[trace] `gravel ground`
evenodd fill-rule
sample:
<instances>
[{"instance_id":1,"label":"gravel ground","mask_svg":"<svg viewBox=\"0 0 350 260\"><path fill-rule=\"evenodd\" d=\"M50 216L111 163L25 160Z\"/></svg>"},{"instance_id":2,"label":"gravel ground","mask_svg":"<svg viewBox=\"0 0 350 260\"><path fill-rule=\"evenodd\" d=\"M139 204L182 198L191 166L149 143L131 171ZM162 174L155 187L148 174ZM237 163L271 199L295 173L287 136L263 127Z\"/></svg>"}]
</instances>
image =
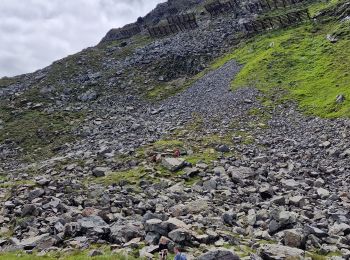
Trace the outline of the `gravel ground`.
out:
<instances>
[{"instance_id":1,"label":"gravel ground","mask_svg":"<svg viewBox=\"0 0 350 260\"><path fill-rule=\"evenodd\" d=\"M217 122L228 124L238 116L244 116L249 109L254 105L253 102L258 93L255 89L245 88L235 92L230 91L230 83L241 67L235 61L231 61L220 68L209 73L182 92L158 103L150 103L131 97L118 97L118 100L110 101L108 109L102 110L100 118L96 125L96 120L89 120L87 125L83 126L82 131L86 137L76 146L72 147L74 151L91 151L95 152L102 146L109 146L112 150L125 152L141 145L157 140L168 133L176 127L182 127L189 123L191 123L194 117L203 119L209 132L218 128ZM129 105L126 108L125 103Z\"/></svg>"},{"instance_id":2,"label":"gravel ground","mask_svg":"<svg viewBox=\"0 0 350 260\"><path fill-rule=\"evenodd\" d=\"M165 111L163 119L164 120L174 121L174 115L177 120L191 117L193 113L198 114L209 122L213 118L225 120L231 120L235 115L244 113L247 108L251 107L247 101L254 99L258 92L250 88L235 92L230 91L230 83L241 68L235 61L230 61L220 68L209 73L195 83L185 91L162 102L160 106Z\"/></svg>"},{"instance_id":3,"label":"gravel ground","mask_svg":"<svg viewBox=\"0 0 350 260\"><path fill-rule=\"evenodd\" d=\"M80 234L68 234L74 240L77 235L86 235L85 243L93 243L102 237L107 237L106 243L123 243L136 236L157 244L158 234L166 235L174 241L191 246L192 241L199 241L207 245L231 243L238 245L242 243L252 248L258 248L258 254L284 256L285 253L304 257L304 250L313 251L320 249L325 254L333 252L345 256L350 256L349 235L350 230L349 213L350 198L349 187L350 144L348 140L350 124L346 119L328 120L305 116L298 112L292 104L275 106L274 111L265 111L270 120L261 121L259 116L249 115L250 108L261 108L257 99L258 91L248 88L233 92L229 91L230 82L239 70L239 66L232 60L221 68L206 75L182 93L156 104L149 104L128 98L130 103L116 102L100 117L92 117L88 124L81 127L87 130L83 142L71 146L71 157L83 158L84 167L71 164L52 175L52 167L47 161L42 170L47 173L37 178L39 188L32 190L27 187L13 190L11 196L22 199L5 202L6 208L3 214L10 221L18 211L22 214L41 214L35 220L36 226L48 230L58 229L67 231L77 221L88 227L102 225L107 232L102 234L91 230L82 229ZM207 168L200 169L197 177L201 179L192 186L184 186L175 175L167 177L162 184L142 180L142 193L135 193L124 184L105 187L92 181L85 187L81 184L85 178L111 169L118 171L117 161L109 160L118 152L128 153L138 146L157 140L172 129L181 128L195 114L201 115L206 123L203 133L239 131L251 136L251 142L244 142L244 138L233 138L228 148L235 154L224 155L208 163ZM203 242L201 236L191 238L190 231L183 242L183 229L169 232L153 223L163 223L169 217L176 217L177 228L186 223L189 229L203 228L209 237ZM50 207L30 204L39 197L49 204L57 192L64 206L62 213L58 213L48 225L44 220L53 213ZM84 218L80 215L76 216L77 204L86 214L103 209L107 213L108 224L97 216ZM30 233L24 228L16 228L15 236L22 239ZM112 214L112 203L122 203L122 214ZM142 165L148 169L150 177L155 171L153 162L145 161ZM242 234L242 240L232 240L226 233ZM276 240L279 244L261 245L256 241ZM63 218L66 225L62 228L55 224L58 218ZM150 218L154 219L143 227L142 220ZM55 241L51 232L47 237L54 245ZM186 138L193 140L193 133L188 132ZM5 187L0 192L3 196L9 192ZM74 187L75 194L64 187ZM97 153L102 160L93 160ZM237 123L233 126L227 127L233 120ZM157 214L149 216L148 210ZM194 247L193 254L199 254ZM105 236L110 229L111 235ZM43 239L37 236L31 239ZM260 127L260 122L267 125ZM49 182L50 189L46 188Z\"/></svg>"}]
</instances>

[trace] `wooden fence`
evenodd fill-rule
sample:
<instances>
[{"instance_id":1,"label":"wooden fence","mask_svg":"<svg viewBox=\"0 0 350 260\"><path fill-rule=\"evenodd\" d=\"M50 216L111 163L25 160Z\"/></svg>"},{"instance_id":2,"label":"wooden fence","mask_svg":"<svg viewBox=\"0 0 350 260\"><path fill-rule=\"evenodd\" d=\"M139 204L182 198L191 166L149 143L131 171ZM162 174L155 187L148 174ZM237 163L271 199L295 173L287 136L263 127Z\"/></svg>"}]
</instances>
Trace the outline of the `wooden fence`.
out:
<instances>
[{"instance_id":1,"label":"wooden fence","mask_svg":"<svg viewBox=\"0 0 350 260\"><path fill-rule=\"evenodd\" d=\"M198 27L195 14L193 13L187 13L189 14L184 14L173 16L171 16L167 18L167 24L159 25L151 27L148 28L148 31L151 37L160 37L165 36L183 31L188 30L194 29Z\"/></svg>"},{"instance_id":2,"label":"wooden fence","mask_svg":"<svg viewBox=\"0 0 350 260\"><path fill-rule=\"evenodd\" d=\"M128 28L124 28L120 30L119 34L121 38L122 39L129 38L137 34L141 33L141 28L137 25L133 25L135 26L132 26Z\"/></svg>"},{"instance_id":3,"label":"wooden fence","mask_svg":"<svg viewBox=\"0 0 350 260\"><path fill-rule=\"evenodd\" d=\"M303 3L308 1L310 0L260 0L258 1L253 3L249 3L244 6L244 7L248 12L252 13L272 10L286 8L295 5Z\"/></svg>"},{"instance_id":4,"label":"wooden fence","mask_svg":"<svg viewBox=\"0 0 350 260\"><path fill-rule=\"evenodd\" d=\"M233 0L225 2L220 2L219 0L215 0L215 1L209 3L205 5L204 6L205 10L212 16L216 16L217 15L234 11L239 5L237 1L238 0Z\"/></svg>"},{"instance_id":5,"label":"wooden fence","mask_svg":"<svg viewBox=\"0 0 350 260\"><path fill-rule=\"evenodd\" d=\"M211 16L215 16L234 11L236 18L239 10L245 10L251 13L260 13L281 8L286 8L290 6L310 1L313 0L260 0L243 5L239 1L241 0L231 0L223 2L219 0L215 0L203 6ZM310 19L307 9L292 12L277 16L260 18L243 24L244 28L247 33L251 33L258 32L270 29L283 27L300 22L306 19ZM167 17L165 22L167 23L149 27L147 29L151 37L161 37L177 33L181 31L190 30L198 27L195 13L186 13ZM109 32L103 41L123 39L129 38L141 32L142 28L136 24L131 24L119 29L114 29Z\"/></svg>"},{"instance_id":6,"label":"wooden fence","mask_svg":"<svg viewBox=\"0 0 350 260\"><path fill-rule=\"evenodd\" d=\"M310 17L309 13L307 9L302 9L304 10L300 10L280 15L270 17L266 17L244 23L243 26L245 30L248 34L257 33L272 29L282 28L285 27L302 22L308 19L310 19Z\"/></svg>"},{"instance_id":7,"label":"wooden fence","mask_svg":"<svg viewBox=\"0 0 350 260\"><path fill-rule=\"evenodd\" d=\"M260 0L253 2L249 2L243 5L237 0L233 0L222 2L219 0L216 0L204 5L205 10L213 17L224 13L233 12L237 14L239 10L245 10L251 13L259 13L272 10L290 7L291 6L306 2L311 0Z\"/></svg>"},{"instance_id":8,"label":"wooden fence","mask_svg":"<svg viewBox=\"0 0 350 260\"><path fill-rule=\"evenodd\" d=\"M197 20L196 22L196 17L194 13L187 13L189 14L185 14L167 17L168 24L171 25L176 25L182 30L194 29L194 28L198 27Z\"/></svg>"},{"instance_id":9,"label":"wooden fence","mask_svg":"<svg viewBox=\"0 0 350 260\"><path fill-rule=\"evenodd\" d=\"M106 42L111 41L125 39L131 38L131 37L140 33L141 33L142 29L136 24L131 24L133 25L129 25L122 27L124 28L116 29L111 29L102 40L102 42Z\"/></svg>"}]
</instances>

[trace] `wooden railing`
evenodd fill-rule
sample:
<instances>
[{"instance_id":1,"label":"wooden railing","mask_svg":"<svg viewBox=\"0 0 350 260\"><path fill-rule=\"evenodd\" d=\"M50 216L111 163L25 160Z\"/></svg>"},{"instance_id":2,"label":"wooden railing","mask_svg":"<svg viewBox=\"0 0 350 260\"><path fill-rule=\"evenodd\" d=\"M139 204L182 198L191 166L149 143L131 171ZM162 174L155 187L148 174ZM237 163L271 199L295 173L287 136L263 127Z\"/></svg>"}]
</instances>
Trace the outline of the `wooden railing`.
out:
<instances>
[{"instance_id":1,"label":"wooden railing","mask_svg":"<svg viewBox=\"0 0 350 260\"><path fill-rule=\"evenodd\" d=\"M303 9L301 10L295 11L284 14L273 16L264 17L259 19L250 21L243 24L244 30L249 34L262 32L268 30L286 27L292 25L297 24L306 20L310 19L310 17L309 13L307 9Z\"/></svg>"},{"instance_id":2,"label":"wooden railing","mask_svg":"<svg viewBox=\"0 0 350 260\"><path fill-rule=\"evenodd\" d=\"M174 16L171 16L167 18L167 24L159 25L147 28L149 33L151 37L160 37L176 33L183 31L197 28L198 26L196 19L196 17L194 13L189 13L187 14L178 15Z\"/></svg>"}]
</instances>

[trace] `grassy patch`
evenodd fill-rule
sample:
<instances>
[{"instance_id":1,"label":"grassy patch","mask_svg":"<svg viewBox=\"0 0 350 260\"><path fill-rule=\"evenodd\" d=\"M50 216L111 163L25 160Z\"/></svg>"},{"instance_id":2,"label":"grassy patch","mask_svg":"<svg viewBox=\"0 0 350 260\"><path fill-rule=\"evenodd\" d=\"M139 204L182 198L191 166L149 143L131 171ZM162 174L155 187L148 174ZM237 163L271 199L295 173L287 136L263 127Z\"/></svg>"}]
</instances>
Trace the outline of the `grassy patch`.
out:
<instances>
[{"instance_id":1,"label":"grassy patch","mask_svg":"<svg viewBox=\"0 0 350 260\"><path fill-rule=\"evenodd\" d=\"M342 256L341 252L333 252L326 254L320 254L316 252L307 252L306 256L307 255L309 258L310 256L312 260L325 260L330 258L334 256Z\"/></svg>"},{"instance_id":2,"label":"grassy patch","mask_svg":"<svg viewBox=\"0 0 350 260\"><path fill-rule=\"evenodd\" d=\"M232 53L220 59L212 65L215 69L231 59L235 59L245 65L232 83L232 89L248 86L255 86L267 95L271 96L281 89L287 91L282 100L289 99L297 100L305 112L324 117L350 116L350 74L348 70L350 63L350 39L343 38L333 44L326 39L327 34L334 33L341 29L345 30L342 25L332 22L321 26L307 24L294 28L280 30L256 37L242 44ZM336 97L341 94L347 99L340 104L335 103Z\"/></svg>"},{"instance_id":3,"label":"grassy patch","mask_svg":"<svg viewBox=\"0 0 350 260\"><path fill-rule=\"evenodd\" d=\"M213 160L214 161L218 159L218 156L220 154L213 149L203 149L203 150L193 153L195 154L189 155L184 157L186 161L194 165L195 165L200 162L208 164L211 164Z\"/></svg>"},{"instance_id":4,"label":"grassy patch","mask_svg":"<svg viewBox=\"0 0 350 260\"><path fill-rule=\"evenodd\" d=\"M338 4L342 2L341 0L330 0L328 1L324 1L318 2L313 4L308 7L310 12L311 16L315 16L319 14L319 12L324 10L333 8Z\"/></svg>"},{"instance_id":5,"label":"grassy patch","mask_svg":"<svg viewBox=\"0 0 350 260\"><path fill-rule=\"evenodd\" d=\"M2 77L4 78L0 78L0 88L3 88L16 83L17 79L16 77Z\"/></svg>"},{"instance_id":6,"label":"grassy patch","mask_svg":"<svg viewBox=\"0 0 350 260\"><path fill-rule=\"evenodd\" d=\"M22 185L30 186L34 186L37 184L32 180L20 180L16 181L12 180L7 180L6 182L0 183L0 188L5 188L7 189L15 187L24 186Z\"/></svg>"},{"instance_id":7,"label":"grassy patch","mask_svg":"<svg viewBox=\"0 0 350 260\"><path fill-rule=\"evenodd\" d=\"M148 176L147 178L148 173L146 172L144 167L137 167L126 171L114 172L113 172L104 177L96 179L95 178L92 180L96 183L100 183L105 185L120 184L121 182L125 182L132 185L136 185L139 183L141 179L146 178L147 180Z\"/></svg>"},{"instance_id":8,"label":"grassy patch","mask_svg":"<svg viewBox=\"0 0 350 260\"><path fill-rule=\"evenodd\" d=\"M254 253L256 253L255 251L248 246L244 245L239 245L241 246L234 246L233 248L236 253L241 257L247 257Z\"/></svg>"},{"instance_id":9,"label":"grassy patch","mask_svg":"<svg viewBox=\"0 0 350 260\"><path fill-rule=\"evenodd\" d=\"M88 257L88 252L86 251L76 251L76 252L69 254L63 255L65 254L55 253L49 254L45 256L38 256L34 254L28 254L24 252L20 252L2 253L0 255L0 260L19 260L17 259L24 260L57 260L55 259L64 260L86 260L90 259L99 260L131 260L142 259L138 257L137 258L132 256L124 256L120 254L113 254L109 252L104 255L100 256L92 257Z\"/></svg>"},{"instance_id":10,"label":"grassy patch","mask_svg":"<svg viewBox=\"0 0 350 260\"><path fill-rule=\"evenodd\" d=\"M243 87L256 87L264 93L268 98L263 101L268 106L287 100L297 100L301 109L307 113L323 117L333 118L350 116L350 74L348 69L350 65L350 22L339 22L334 20L317 24L308 23L293 27L274 31L261 35L256 36L241 43L230 53L212 62L211 69L216 69L233 59L244 65L232 83L232 89ZM315 15L325 9L333 8L341 1L334 0L326 2L316 3L309 6L311 15ZM326 39L327 35L334 35L339 39L335 44ZM336 104L336 98L339 94L345 96L345 102ZM250 111L254 113L258 111Z\"/></svg>"},{"instance_id":11,"label":"grassy patch","mask_svg":"<svg viewBox=\"0 0 350 260\"><path fill-rule=\"evenodd\" d=\"M148 160L150 156L155 153L160 153L169 152L171 157L173 151L176 149L191 151L189 154L181 156L185 161L194 165L201 162L211 165L213 161L218 160L220 153L216 151L211 147L217 142L222 145L223 139L218 136L212 138L208 136L204 139L200 138L199 140L184 140L184 138L172 139L164 139L138 149L134 157L142 161ZM158 183L163 179L177 179L184 174L184 171L172 172L163 167L161 163L148 163L152 166L151 170L141 166L123 171L113 172L102 178L96 178L92 177L87 179L87 183L99 183L104 185L121 184L121 183L131 185L136 187L139 186L141 180L146 180L154 183ZM186 185L191 186L200 180L199 176L186 180ZM228 143L228 138L225 142Z\"/></svg>"},{"instance_id":12,"label":"grassy patch","mask_svg":"<svg viewBox=\"0 0 350 260\"><path fill-rule=\"evenodd\" d=\"M74 141L75 137L72 136L71 131L76 124L81 121L82 114L78 113L69 113L61 112L49 113L33 110L29 110L18 112L7 110L4 114L4 127L0 131L0 144L6 140L10 140L13 141L23 149L23 154L29 161L40 158L46 158L53 154L53 149L67 142Z\"/></svg>"},{"instance_id":13,"label":"grassy patch","mask_svg":"<svg viewBox=\"0 0 350 260\"><path fill-rule=\"evenodd\" d=\"M98 183L106 186L111 185L117 185L126 184L132 186L136 188L139 187L141 181L144 180L149 181L153 183L159 183L163 178L170 179L177 178L183 174L183 171L171 172L164 167L160 164L153 164L154 171L148 171L143 167L136 167L125 171L113 172L109 174L104 177L98 178L90 177L92 178L87 179L87 183ZM186 183L187 185L194 184L198 179L194 180L191 179Z\"/></svg>"},{"instance_id":14,"label":"grassy patch","mask_svg":"<svg viewBox=\"0 0 350 260\"><path fill-rule=\"evenodd\" d=\"M70 97L75 97L87 90L86 85L84 89L80 81L80 76L99 72L101 77L94 79L88 87L91 89L96 89L100 94L106 91L107 82L110 77L115 77L116 72L114 67L106 66L106 64L117 60L122 60L133 54L136 49L146 45L153 40L147 36L137 35L128 41L127 45L123 47L119 45L124 41L116 41L99 44L95 47L85 49L78 53L55 62L51 65L45 78L38 83L38 87L50 86L54 86L56 95L61 93L65 89L71 89ZM137 70L132 69L127 71L127 74L133 73ZM112 89L108 88L108 95Z\"/></svg>"}]
</instances>

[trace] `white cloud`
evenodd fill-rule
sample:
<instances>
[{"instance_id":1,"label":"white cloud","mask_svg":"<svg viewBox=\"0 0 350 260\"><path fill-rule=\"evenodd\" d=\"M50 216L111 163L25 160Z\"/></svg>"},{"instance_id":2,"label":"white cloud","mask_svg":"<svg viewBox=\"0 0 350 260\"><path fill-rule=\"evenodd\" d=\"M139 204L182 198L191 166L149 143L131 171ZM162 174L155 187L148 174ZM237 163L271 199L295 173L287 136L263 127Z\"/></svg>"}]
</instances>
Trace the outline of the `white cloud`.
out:
<instances>
[{"instance_id":1,"label":"white cloud","mask_svg":"<svg viewBox=\"0 0 350 260\"><path fill-rule=\"evenodd\" d=\"M0 76L10 76L30 72L48 65L55 60L59 59L79 51L84 48L95 45L99 42L109 29L119 27L136 20L138 16L143 16L157 5L165 0L0 0Z\"/></svg>"}]
</instances>

